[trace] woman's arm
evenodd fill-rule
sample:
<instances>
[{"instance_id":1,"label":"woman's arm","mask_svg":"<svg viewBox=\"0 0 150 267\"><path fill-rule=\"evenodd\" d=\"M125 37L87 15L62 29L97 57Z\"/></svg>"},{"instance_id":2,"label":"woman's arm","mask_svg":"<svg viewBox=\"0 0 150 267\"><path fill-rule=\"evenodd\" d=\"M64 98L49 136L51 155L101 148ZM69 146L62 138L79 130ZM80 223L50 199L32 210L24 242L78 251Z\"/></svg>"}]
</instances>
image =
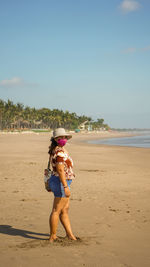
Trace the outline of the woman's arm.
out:
<instances>
[{"instance_id":1,"label":"woman's arm","mask_svg":"<svg viewBox=\"0 0 150 267\"><path fill-rule=\"evenodd\" d=\"M63 186L67 186L66 177L65 178L64 168L64 164L62 163L63 164L57 163L56 166L57 173L59 174L60 181L62 182Z\"/></svg>"},{"instance_id":2,"label":"woman's arm","mask_svg":"<svg viewBox=\"0 0 150 267\"><path fill-rule=\"evenodd\" d=\"M60 180L64 187L64 189L66 197L69 197L70 195L70 191L68 187L65 175L64 168L64 164L58 164L60 163L56 164L56 169L59 175Z\"/></svg>"}]
</instances>

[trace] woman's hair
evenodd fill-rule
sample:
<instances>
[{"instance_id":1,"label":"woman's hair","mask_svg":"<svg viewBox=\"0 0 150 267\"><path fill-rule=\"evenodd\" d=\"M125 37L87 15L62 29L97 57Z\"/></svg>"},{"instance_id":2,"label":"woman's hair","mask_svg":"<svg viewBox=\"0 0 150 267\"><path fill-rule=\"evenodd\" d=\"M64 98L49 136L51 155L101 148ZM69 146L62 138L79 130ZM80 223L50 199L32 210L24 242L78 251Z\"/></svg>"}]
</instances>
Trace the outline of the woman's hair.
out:
<instances>
[{"instance_id":1,"label":"woman's hair","mask_svg":"<svg viewBox=\"0 0 150 267\"><path fill-rule=\"evenodd\" d=\"M51 146L50 144L48 153L51 155L52 155L53 148L54 150L57 145L58 145L54 138L53 137L49 140L51 141Z\"/></svg>"}]
</instances>

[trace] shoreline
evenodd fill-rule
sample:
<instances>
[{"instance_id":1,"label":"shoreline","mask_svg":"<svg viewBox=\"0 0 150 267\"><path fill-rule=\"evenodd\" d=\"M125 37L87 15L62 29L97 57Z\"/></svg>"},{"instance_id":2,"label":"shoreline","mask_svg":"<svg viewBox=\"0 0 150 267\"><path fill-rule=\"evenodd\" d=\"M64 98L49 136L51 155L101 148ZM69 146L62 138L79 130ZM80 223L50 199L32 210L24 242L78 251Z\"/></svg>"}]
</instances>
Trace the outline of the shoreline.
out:
<instances>
[{"instance_id":1,"label":"shoreline","mask_svg":"<svg viewBox=\"0 0 150 267\"><path fill-rule=\"evenodd\" d=\"M90 144L102 145L111 146L129 147L139 148L150 149L150 135L131 135L133 136L115 137L106 138L96 139L96 140L94 139L87 142Z\"/></svg>"},{"instance_id":2,"label":"shoreline","mask_svg":"<svg viewBox=\"0 0 150 267\"><path fill-rule=\"evenodd\" d=\"M138 136L138 135L125 132L102 132L98 133L81 133L81 135L77 134L73 134L72 136L73 138L68 142L73 143L85 144L94 145L102 146L106 146L108 145L102 144L98 144L90 143L90 141L97 140L109 139L116 138L122 138L127 137ZM109 146L111 146L110 144ZM116 144L115 146L117 146Z\"/></svg>"},{"instance_id":3,"label":"shoreline","mask_svg":"<svg viewBox=\"0 0 150 267\"><path fill-rule=\"evenodd\" d=\"M123 138L136 136L140 136L144 135L140 133L123 132L125 131L119 132L121 131L92 131L86 132L88 131L82 131L78 133L72 132L74 131L69 131L73 138L70 141L69 139L69 143L73 144L74 143L82 145L90 144L89 145L105 147L105 146L116 147L140 148L149 149L149 147L145 148L147 147L126 146L114 144L104 144L92 143L89 141L93 141L107 139ZM5 131L0 131L0 136L4 136L23 135L29 136L30 135L49 135L51 138L52 134L52 130L51 132L45 132L23 131L19 132Z\"/></svg>"},{"instance_id":4,"label":"shoreline","mask_svg":"<svg viewBox=\"0 0 150 267\"><path fill-rule=\"evenodd\" d=\"M90 143L90 141L93 141L107 139L124 138L129 137L140 136L143 134L139 133L124 132L116 131L96 131L86 132L88 131L82 132L84 131L77 133L70 131L70 134L71 132L73 138L69 140L67 146L71 144L77 144L82 146L91 145L89 146L107 147L105 148L109 147L113 148L114 147L126 148L133 149L131 148L140 149L146 149L146 150L150 149L149 147L128 146L119 145L115 144L106 144ZM0 131L0 136L45 136L49 136L49 140L50 139L52 135L52 131L50 132L36 132L32 131L12 132L4 132Z\"/></svg>"}]
</instances>

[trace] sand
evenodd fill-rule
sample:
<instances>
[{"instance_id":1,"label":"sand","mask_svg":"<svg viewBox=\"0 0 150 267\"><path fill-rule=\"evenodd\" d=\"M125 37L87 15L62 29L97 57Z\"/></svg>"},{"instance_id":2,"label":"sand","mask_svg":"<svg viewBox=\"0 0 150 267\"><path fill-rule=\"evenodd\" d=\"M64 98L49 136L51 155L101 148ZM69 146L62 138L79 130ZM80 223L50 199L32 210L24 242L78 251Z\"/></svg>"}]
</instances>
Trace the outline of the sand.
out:
<instances>
[{"instance_id":1,"label":"sand","mask_svg":"<svg viewBox=\"0 0 150 267\"><path fill-rule=\"evenodd\" d=\"M115 136L117 133L74 134L72 139L67 146L68 151L74 160L74 170L77 177L72 184L70 207L70 217L74 234L78 237L78 241L68 241L65 237L65 232L59 223L58 231L59 241L52 244L48 243L49 229L48 221L53 201L53 194L45 191L43 180L43 171L47 164L48 158L47 152L49 143L49 134L44 133L36 134L0 134L0 246L0 266L23 267L71 266L102 267L150 267L150 261L150 149L139 148L96 145L86 144L83 140L95 139L105 136Z\"/></svg>"}]
</instances>

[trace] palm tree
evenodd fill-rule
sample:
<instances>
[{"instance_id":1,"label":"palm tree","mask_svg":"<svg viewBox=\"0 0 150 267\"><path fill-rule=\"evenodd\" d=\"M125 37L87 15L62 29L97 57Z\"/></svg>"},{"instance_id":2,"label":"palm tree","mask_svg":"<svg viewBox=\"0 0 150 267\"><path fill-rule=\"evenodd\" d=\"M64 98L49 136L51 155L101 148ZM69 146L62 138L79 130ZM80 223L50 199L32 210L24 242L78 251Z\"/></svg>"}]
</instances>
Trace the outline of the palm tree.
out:
<instances>
[{"instance_id":1,"label":"palm tree","mask_svg":"<svg viewBox=\"0 0 150 267\"><path fill-rule=\"evenodd\" d=\"M0 129L3 129L3 123L4 115L5 105L4 101L0 99Z\"/></svg>"}]
</instances>

